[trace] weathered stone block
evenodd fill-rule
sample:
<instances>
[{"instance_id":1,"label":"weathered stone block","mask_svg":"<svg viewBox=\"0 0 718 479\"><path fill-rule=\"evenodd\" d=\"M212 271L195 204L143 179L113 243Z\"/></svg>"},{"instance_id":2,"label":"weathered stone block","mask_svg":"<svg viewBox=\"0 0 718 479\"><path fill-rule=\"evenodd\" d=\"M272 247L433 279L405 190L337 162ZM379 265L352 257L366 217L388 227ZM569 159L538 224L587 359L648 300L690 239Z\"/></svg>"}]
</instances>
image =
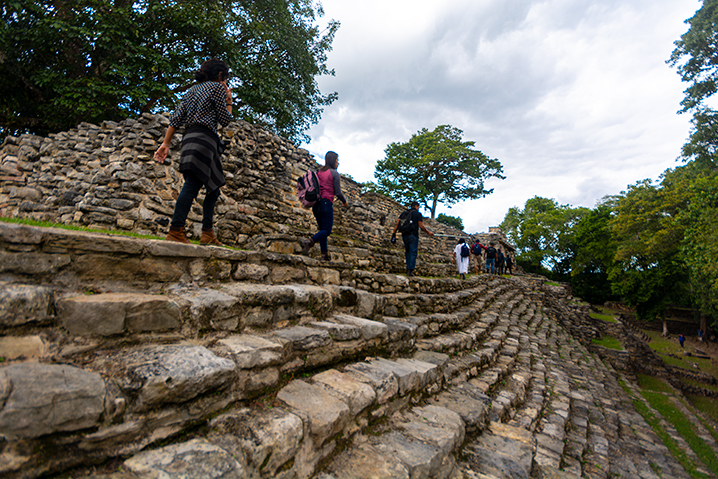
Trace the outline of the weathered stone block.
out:
<instances>
[{"instance_id":1,"label":"weathered stone block","mask_svg":"<svg viewBox=\"0 0 718 479\"><path fill-rule=\"evenodd\" d=\"M70 366L33 363L21 363L0 367L0 436L9 439L32 438L56 432L73 431L96 426L104 409L106 387L101 375Z\"/></svg>"},{"instance_id":2,"label":"weathered stone block","mask_svg":"<svg viewBox=\"0 0 718 479\"><path fill-rule=\"evenodd\" d=\"M32 322L37 322L46 319L51 315L53 299L53 289L43 286L16 284L0 282L0 325L7 326L16 326Z\"/></svg>"},{"instance_id":3,"label":"weathered stone block","mask_svg":"<svg viewBox=\"0 0 718 479\"><path fill-rule=\"evenodd\" d=\"M62 324L70 333L78 335L91 335L96 334L105 336L121 333L125 331L137 332L146 331L157 331L174 329L180 326L180 308L174 301L164 296L117 293L88 295L64 298L57 301L58 316Z\"/></svg>"}]
</instances>

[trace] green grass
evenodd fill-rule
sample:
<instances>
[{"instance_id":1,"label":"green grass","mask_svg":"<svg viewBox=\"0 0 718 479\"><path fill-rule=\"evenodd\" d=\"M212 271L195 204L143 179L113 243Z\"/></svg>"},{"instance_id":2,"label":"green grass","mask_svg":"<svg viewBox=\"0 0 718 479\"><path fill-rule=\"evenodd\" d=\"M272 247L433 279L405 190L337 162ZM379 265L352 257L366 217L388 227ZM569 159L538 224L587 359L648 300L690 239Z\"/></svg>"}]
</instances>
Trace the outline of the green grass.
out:
<instances>
[{"instance_id":1,"label":"green grass","mask_svg":"<svg viewBox=\"0 0 718 479\"><path fill-rule=\"evenodd\" d=\"M701 421L706 429L709 431L716 441L718 441L718 402L716 399L700 395L693 395L687 394L686 396L692 405L697 409L701 411L714 421L714 423L710 424L706 421Z\"/></svg>"},{"instance_id":2,"label":"green grass","mask_svg":"<svg viewBox=\"0 0 718 479\"><path fill-rule=\"evenodd\" d=\"M604 335L604 337L600 339L593 339L592 343L596 345L601 346L607 349L617 350L621 351L624 349L622 343L617 339L615 337Z\"/></svg>"},{"instance_id":3,"label":"green grass","mask_svg":"<svg viewBox=\"0 0 718 479\"><path fill-rule=\"evenodd\" d=\"M694 356L688 356L684 355L694 349L689 344L685 348L681 348L678 342L677 337L665 338L657 331L644 331L651 339L649 346L657 352L666 364L680 368L692 371L696 370L693 364L697 364L701 371L714 377L718 378L718 365L709 359L698 358Z\"/></svg>"},{"instance_id":4,"label":"green grass","mask_svg":"<svg viewBox=\"0 0 718 479\"><path fill-rule=\"evenodd\" d=\"M642 389L641 394L658 413L669 422L686 441L697 456L714 474L718 474L718 455L703 439L699 437L692 424L670 399L673 394L673 389L661 379L639 373L637 376L639 385ZM697 471L695 466L683 451L675 451L678 446L671 438L666 439L663 435L659 434L666 445L691 475L693 477L706 477ZM654 430L658 427L663 433L667 434L656 420L652 426ZM703 424L715 436L718 432L708 424ZM652 417L652 413L639 401L635 401L642 405L645 413ZM711 408L718 414L718 406L712 404ZM715 403L715 399L710 399L711 403ZM647 421L652 422L644 415Z\"/></svg>"},{"instance_id":5,"label":"green grass","mask_svg":"<svg viewBox=\"0 0 718 479\"><path fill-rule=\"evenodd\" d=\"M589 313L590 317L606 322L611 323L617 323L617 321L614 317L613 315L603 314L593 313Z\"/></svg>"},{"instance_id":6,"label":"green grass","mask_svg":"<svg viewBox=\"0 0 718 479\"><path fill-rule=\"evenodd\" d=\"M21 224L31 226L57 228L67 230L97 233L101 233L126 236L149 239L165 239L162 237L151 235L143 235L128 231L122 231L106 229L90 228L69 224L64 224L41 221L23 218L12 218L0 217L0 221L8 223Z\"/></svg>"},{"instance_id":7,"label":"green grass","mask_svg":"<svg viewBox=\"0 0 718 479\"><path fill-rule=\"evenodd\" d=\"M139 234L131 231L89 228L76 225L55 223L22 218L14 218L0 217L0 222L19 224L31 226L54 228L92 233L100 233L112 235L118 235L143 239L164 240L165 238L160 236ZM224 245L225 248L236 250L242 250L240 248ZM194 240L190 239L191 244L199 245L199 239Z\"/></svg>"},{"instance_id":8,"label":"green grass","mask_svg":"<svg viewBox=\"0 0 718 479\"><path fill-rule=\"evenodd\" d=\"M661 418L655 415L653 411L641 400L634 397L631 390L621 381L619 381L623 389L632 399L633 404L636 410L644 419L662 441L676 459L684 468L692 478L703 478L709 477L697 471L697 467L680 446L661 425ZM665 397L663 393L648 390L641 393L653 408L660 412L660 409L655 407L651 400L656 396L661 396ZM657 386L657 380L644 376L639 377L639 382L642 382L649 387L658 387L663 388L663 386ZM666 418L669 422L676 419L676 415L670 414L670 419Z\"/></svg>"}]
</instances>

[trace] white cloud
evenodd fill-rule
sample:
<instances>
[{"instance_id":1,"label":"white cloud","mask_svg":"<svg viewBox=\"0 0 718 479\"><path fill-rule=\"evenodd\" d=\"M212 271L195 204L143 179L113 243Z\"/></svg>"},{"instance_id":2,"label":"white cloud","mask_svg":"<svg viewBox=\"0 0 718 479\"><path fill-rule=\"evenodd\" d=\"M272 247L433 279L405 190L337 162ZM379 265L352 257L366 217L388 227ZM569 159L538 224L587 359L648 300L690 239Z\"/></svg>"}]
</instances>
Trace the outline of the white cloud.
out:
<instances>
[{"instance_id":1,"label":"white cloud","mask_svg":"<svg viewBox=\"0 0 718 479\"><path fill-rule=\"evenodd\" d=\"M320 159L331 148L341 155L341 170L359 181L372 181L374 168L389 143L407 141L417 130L448 124L464 130L464 139L475 141L477 149L502 162L507 180L487 183L496 191L485 198L438 210L462 218L467 231L481 231L500 223L509 207L520 206L533 196L552 197L562 204L592 207L604 196L617 193L639 180L657 175L673 165L688 134L689 117L676 115L685 88L675 71L666 64L675 42L687 28L683 22L700 6L695 0L605 0L585 3L572 0L473 0L442 2L419 0L363 1L323 0L326 16L342 22L328 60L337 75L319 80L323 92L337 91L340 99L325 110L322 120L309 132L313 142L305 146Z\"/></svg>"}]
</instances>

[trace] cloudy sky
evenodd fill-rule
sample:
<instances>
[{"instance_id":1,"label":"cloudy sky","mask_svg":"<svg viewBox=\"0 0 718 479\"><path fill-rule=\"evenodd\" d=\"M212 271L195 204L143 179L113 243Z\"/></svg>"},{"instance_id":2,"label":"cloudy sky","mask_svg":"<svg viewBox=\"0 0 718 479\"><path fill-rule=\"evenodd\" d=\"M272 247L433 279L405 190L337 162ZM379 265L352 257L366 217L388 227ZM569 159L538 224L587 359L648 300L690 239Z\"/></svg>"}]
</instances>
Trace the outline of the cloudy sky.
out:
<instances>
[{"instance_id":1,"label":"cloudy sky","mask_svg":"<svg viewBox=\"0 0 718 479\"><path fill-rule=\"evenodd\" d=\"M441 207L436 212L461 217L467 233L480 232L500 223L511 206L521 207L533 196L552 198L564 205L594 207L603 196L622 192L629 185L646 178L657 179L664 170L682 164L676 160L689 132L689 115L677 115L686 85L666 62L674 47L673 43L688 29L685 22L702 4L696 0L323 0L325 22L331 18L341 22L327 63L337 75L318 79L322 93L337 91L340 98L325 110L319 123L309 131L312 141L304 146L321 161L327 149L340 153L340 171L360 182L373 180L374 167L391 142L404 142L421 129L447 124L463 130L465 141L475 141L475 148L502 163L506 179L487 182L494 192L482 199Z\"/></svg>"}]
</instances>

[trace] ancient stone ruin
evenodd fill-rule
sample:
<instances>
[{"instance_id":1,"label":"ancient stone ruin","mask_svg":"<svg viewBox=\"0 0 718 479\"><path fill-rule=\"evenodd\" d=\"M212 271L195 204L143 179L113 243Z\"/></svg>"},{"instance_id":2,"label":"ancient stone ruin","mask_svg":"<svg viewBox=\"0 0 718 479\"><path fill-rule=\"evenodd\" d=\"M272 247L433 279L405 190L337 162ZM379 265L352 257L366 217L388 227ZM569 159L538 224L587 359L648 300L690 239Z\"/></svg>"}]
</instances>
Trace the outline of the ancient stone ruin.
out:
<instances>
[{"instance_id":1,"label":"ancient stone ruin","mask_svg":"<svg viewBox=\"0 0 718 479\"><path fill-rule=\"evenodd\" d=\"M225 162L229 182L218 205L216 231L228 248L186 245L153 239L0 222L0 474L4 478L64 477L106 479L163 478L401 478L658 477L690 477L632 405L639 398L633 374L639 339L612 356L589 344L604 328L564 286L550 286L540 277L480 275L459 280L450 255L456 239L422 237L417 277L404 277L403 250L387 241L402 206L381 196L362 192L359 185L346 178L344 184L351 207L337 212L329 262L300 255L299 241L315 228L311 213L301 208L294 195L295 179L315 163L308 153L263 130L237 122L222 132L231 142ZM173 165L160 165L150 159L167 123L166 117L146 115L135 121L89 125L44 139L30 136L7 139L0 153L0 215L164 236L182 180ZM429 229L457 237L464 234L429 220ZM190 217L194 237L200 217L196 209ZM506 242L497 230L484 237ZM633 339L630 327L620 333Z\"/></svg>"}]
</instances>

